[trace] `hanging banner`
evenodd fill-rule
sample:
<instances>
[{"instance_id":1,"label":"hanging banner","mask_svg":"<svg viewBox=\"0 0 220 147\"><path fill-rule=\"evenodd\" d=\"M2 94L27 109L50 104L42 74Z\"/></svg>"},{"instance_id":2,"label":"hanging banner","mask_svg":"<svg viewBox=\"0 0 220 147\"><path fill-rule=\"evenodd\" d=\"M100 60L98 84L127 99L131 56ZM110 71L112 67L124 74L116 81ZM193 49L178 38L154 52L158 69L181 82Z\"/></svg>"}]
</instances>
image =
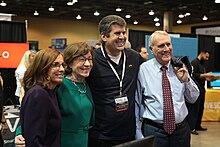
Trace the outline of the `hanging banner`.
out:
<instances>
[{"instance_id":1,"label":"hanging banner","mask_svg":"<svg viewBox=\"0 0 220 147\"><path fill-rule=\"evenodd\" d=\"M25 52L25 51L29 50L29 44L27 43L0 43L0 68L17 68L18 65Z\"/></svg>"}]
</instances>

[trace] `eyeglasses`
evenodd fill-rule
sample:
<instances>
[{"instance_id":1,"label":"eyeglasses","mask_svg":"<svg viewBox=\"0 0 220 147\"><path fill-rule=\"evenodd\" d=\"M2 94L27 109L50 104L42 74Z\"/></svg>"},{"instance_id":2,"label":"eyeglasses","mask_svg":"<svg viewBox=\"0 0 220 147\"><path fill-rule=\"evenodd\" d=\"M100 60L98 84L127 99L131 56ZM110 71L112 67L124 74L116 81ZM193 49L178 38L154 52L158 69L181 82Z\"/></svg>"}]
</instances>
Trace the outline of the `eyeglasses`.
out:
<instances>
[{"instance_id":1,"label":"eyeglasses","mask_svg":"<svg viewBox=\"0 0 220 147\"><path fill-rule=\"evenodd\" d=\"M66 68L67 66L65 63L53 62L51 66L54 68L60 68L61 64L63 68Z\"/></svg>"},{"instance_id":2,"label":"eyeglasses","mask_svg":"<svg viewBox=\"0 0 220 147\"><path fill-rule=\"evenodd\" d=\"M93 63L93 59L91 58L87 58L83 56L81 56L77 58L79 62L83 64L88 60L88 61L90 64Z\"/></svg>"},{"instance_id":3,"label":"eyeglasses","mask_svg":"<svg viewBox=\"0 0 220 147\"><path fill-rule=\"evenodd\" d=\"M161 49L163 49L166 45L166 47L170 47L171 43L166 43L156 46Z\"/></svg>"}]
</instances>

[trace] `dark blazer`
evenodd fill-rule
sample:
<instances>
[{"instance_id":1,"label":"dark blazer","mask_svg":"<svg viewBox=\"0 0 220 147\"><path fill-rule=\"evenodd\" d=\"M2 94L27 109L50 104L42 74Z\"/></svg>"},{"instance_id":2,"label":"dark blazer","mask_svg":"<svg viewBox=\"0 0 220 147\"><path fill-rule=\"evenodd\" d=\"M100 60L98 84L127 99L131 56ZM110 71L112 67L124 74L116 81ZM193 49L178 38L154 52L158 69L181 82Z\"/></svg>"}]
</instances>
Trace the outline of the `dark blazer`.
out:
<instances>
[{"instance_id":1,"label":"dark blazer","mask_svg":"<svg viewBox=\"0 0 220 147\"><path fill-rule=\"evenodd\" d=\"M35 86L26 92L22 102L20 114L21 118L21 122L22 134L24 136L25 140L26 147L60 147L60 135L61 121L61 117L57 100L56 94L53 90L45 89L44 89L40 86Z\"/></svg>"}]
</instances>

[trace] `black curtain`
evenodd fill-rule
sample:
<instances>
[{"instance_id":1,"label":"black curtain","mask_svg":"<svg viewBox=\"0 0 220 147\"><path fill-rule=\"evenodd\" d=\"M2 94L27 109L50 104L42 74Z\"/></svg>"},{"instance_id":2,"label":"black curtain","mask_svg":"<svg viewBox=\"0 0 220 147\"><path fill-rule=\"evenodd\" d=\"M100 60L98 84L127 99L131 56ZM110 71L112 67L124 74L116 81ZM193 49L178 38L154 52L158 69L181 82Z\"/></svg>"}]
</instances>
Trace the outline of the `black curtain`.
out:
<instances>
[{"instance_id":1,"label":"black curtain","mask_svg":"<svg viewBox=\"0 0 220 147\"><path fill-rule=\"evenodd\" d=\"M215 71L218 69L215 69L216 64L218 64L219 62L217 63L217 60L219 60L216 54L214 53L216 52L215 45L215 37L213 36L199 35L198 38L198 52L200 52L202 50L206 50L210 52L211 53L210 56L209 60L206 62L206 66L207 72L210 71Z\"/></svg>"},{"instance_id":2,"label":"black curtain","mask_svg":"<svg viewBox=\"0 0 220 147\"><path fill-rule=\"evenodd\" d=\"M145 36L147 35L151 35L152 33L153 32L145 31L133 30L129 30L129 39L128 39L130 42L133 49L138 50L139 50L140 47L145 46Z\"/></svg>"},{"instance_id":3,"label":"black curtain","mask_svg":"<svg viewBox=\"0 0 220 147\"><path fill-rule=\"evenodd\" d=\"M25 22L18 22L4 21L0 21L0 42L15 43L26 43L27 41L26 29L26 25ZM0 69L1 74L4 81L4 86L3 97L4 105L14 104L15 102L15 94L16 84L15 73L15 69L13 68L4 68Z\"/></svg>"}]
</instances>

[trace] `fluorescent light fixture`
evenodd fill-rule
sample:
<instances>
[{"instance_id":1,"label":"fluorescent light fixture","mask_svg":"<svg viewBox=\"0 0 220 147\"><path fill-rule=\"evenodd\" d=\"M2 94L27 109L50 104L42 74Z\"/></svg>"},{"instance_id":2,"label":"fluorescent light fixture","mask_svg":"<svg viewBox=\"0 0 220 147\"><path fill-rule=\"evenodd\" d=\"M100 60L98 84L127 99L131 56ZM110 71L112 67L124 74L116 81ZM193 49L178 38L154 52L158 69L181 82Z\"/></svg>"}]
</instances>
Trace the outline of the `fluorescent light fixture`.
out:
<instances>
[{"instance_id":1,"label":"fluorescent light fixture","mask_svg":"<svg viewBox=\"0 0 220 147\"><path fill-rule=\"evenodd\" d=\"M3 0L0 4L0 6L6 6L7 5Z\"/></svg>"},{"instance_id":2,"label":"fluorescent light fixture","mask_svg":"<svg viewBox=\"0 0 220 147\"><path fill-rule=\"evenodd\" d=\"M82 17L78 14L76 18L78 20L82 19Z\"/></svg>"},{"instance_id":3,"label":"fluorescent light fixture","mask_svg":"<svg viewBox=\"0 0 220 147\"><path fill-rule=\"evenodd\" d=\"M181 19L177 20L177 24L181 24L183 22L180 20Z\"/></svg>"},{"instance_id":4,"label":"fluorescent light fixture","mask_svg":"<svg viewBox=\"0 0 220 147\"><path fill-rule=\"evenodd\" d=\"M160 21L159 20L159 18L155 17L154 20L156 22Z\"/></svg>"},{"instance_id":5,"label":"fluorescent light fixture","mask_svg":"<svg viewBox=\"0 0 220 147\"><path fill-rule=\"evenodd\" d=\"M122 9L118 7L119 8L116 8L117 13L118 12L121 12L122 10Z\"/></svg>"},{"instance_id":6,"label":"fluorescent light fixture","mask_svg":"<svg viewBox=\"0 0 220 147\"><path fill-rule=\"evenodd\" d=\"M178 17L180 18L184 18L184 15L183 14L179 14Z\"/></svg>"},{"instance_id":7,"label":"fluorescent light fixture","mask_svg":"<svg viewBox=\"0 0 220 147\"><path fill-rule=\"evenodd\" d=\"M51 11L54 11L54 9L51 5L50 8L47 10Z\"/></svg>"},{"instance_id":8,"label":"fluorescent light fixture","mask_svg":"<svg viewBox=\"0 0 220 147\"><path fill-rule=\"evenodd\" d=\"M154 11L152 10L150 10L149 15L154 15Z\"/></svg>"},{"instance_id":9,"label":"fluorescent light fixture","mask_svg":"<svg viewBox=\"0 0 220 147\"><path fill-rule=\"evenodd\" d=\"M135 25L139 24L137 23L139 22L135 20L133 23Z\"/></svg>"},{"instance_id":10,"label":"fluorescent light fixture","mask_svg":"<svg viewBox=\"0 0 220 147\"><path fill-rule=\"evenodd\" d=\"M127 19L131 18L131 15L125 15L125 18L129 18Z\"/></svg>"},{"instance_id":11,"label":"fluorescent light fixture","mask_svg":"<svg viewBox=\"0 0 220 147\"><path fill-rule=\"evenodd\" d=\"M97 11L95 11L94 14L95 16L99 16L101 14Z\"/></svg>"},{"instance_id":12,"label":"fluorescent light fixture","mask_svg":"<svg viewBox=\"0 0 220 147\"><path fill-rule=\"evenodd\" d=\"M159 24L161 23L157 22L156 21L155 26L159 27L161 25Z\"/></svg>"},{"instance_id":13,"label":"fluorescent light fixture","mask_svg":"<svg viewBox=\"0 0 220 147\"><path fill-rule=\"evenodd\" d=\"M205 14L202 19L203 20L205 21L209 19L208 18Z\"/></svg>"},{"instance_id":14,"label":"fluorescent light fixture","mask_svg":"<svg viewBox=\"0 0 220 147\"><path fill-rule=\"evenodd\" d=\"M34 13L35 16L38 16L39 14L36 10Z\"/></svg>"}]
</instances>

